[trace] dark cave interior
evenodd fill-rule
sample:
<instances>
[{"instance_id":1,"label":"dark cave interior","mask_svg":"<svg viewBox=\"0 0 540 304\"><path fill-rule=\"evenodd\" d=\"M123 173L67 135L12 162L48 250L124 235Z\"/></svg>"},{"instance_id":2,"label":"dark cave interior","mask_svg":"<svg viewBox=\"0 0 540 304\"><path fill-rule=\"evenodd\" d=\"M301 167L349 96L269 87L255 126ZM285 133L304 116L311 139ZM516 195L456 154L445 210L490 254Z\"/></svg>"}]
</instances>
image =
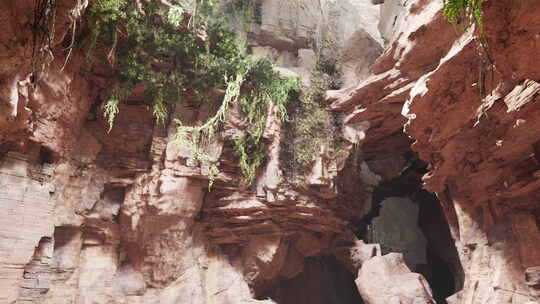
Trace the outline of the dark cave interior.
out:
<instances>
[{"instance_id":1,"label":"dark cave interior","mask_svg":"<svg viewBox=\"0 0 540 304\"><path fill-rule=\"evenodd\" d=\"M418 211L416 223L425 238L425 263L418 264L410 267L413 272L421 273L428 280L433 292L433 296L437 303L447 303L445 299L449 296L462 289L464 277L463 271L454 242L451 236L449 227L440 202L434 194L422 189L422 177L427 171L427 165L421 161L413 154L408 155L410 165L397 177L382 183L374 189L372 209L368 215L362 219L357 228L357 236L367 242L371 242L368 231L371 227L373 220L380 216L381 204L386 198L405 198L417 205ZM386 247L383 242L380 247ZM383 254L388 253L383 250Z\"/></svg>"},{"instance_id":2,"label":"dark cave interior","mask_svg":"<svg viewBox=\"0 0 540 304\"><path fill-rule=\"evenodd\" d=\"M317 257L310 257L305 260L303 272L292 279L280 281L276 288L272 289L266 296L272 299L277 303L282 304L359 304L363 303L354 281L355 277L344 265L332 256L321 256Z\"/></svg>"},{"instance_id":3,"label":"dark cave interior","mask_svg":"<svg viewBox=\"0 0 540 304\"><path fill-rule=\"evenodd\" d=\"M380 243L384 255L389 252L402 252L407 263L408 250L400 251L399 246L386 246L383 240L373 240L370 236L370 230L375 229L387 230L383 233L395 235L395 231L410 230L411 227L397 226L404 223L391 223L389 229L388 221L378 228L374 228L374 222L383 215L382 208L398 208L392 212L399 217L415 216L406 224L417 230L423 241L422 245L414 250L423 252L421 262L408 264L411 271L421 273L429 283L432 290L434 299L440 304L446 304L446 298L462 289L464 277L463 270L440 202L434 194L422 189L422 177L427 171L426 164L417 159L413 153L409 165L399 176L380 184L374 189L372 207L368 215L356 222L353 227L358 238L363 240L367 243ZM356 274L352 272L333 256L320 256L306 258L303 272L291 279L281 280L257 298L264 299L269 298L280 304L353 304L364 303L355 284ZM388 199L394 199L397 203L388 207L384 207L384 202ZM414 210L411 214L407 209L412 206ZM410 202L403 205L399 202Z\"/></svg>"}]
</instances>

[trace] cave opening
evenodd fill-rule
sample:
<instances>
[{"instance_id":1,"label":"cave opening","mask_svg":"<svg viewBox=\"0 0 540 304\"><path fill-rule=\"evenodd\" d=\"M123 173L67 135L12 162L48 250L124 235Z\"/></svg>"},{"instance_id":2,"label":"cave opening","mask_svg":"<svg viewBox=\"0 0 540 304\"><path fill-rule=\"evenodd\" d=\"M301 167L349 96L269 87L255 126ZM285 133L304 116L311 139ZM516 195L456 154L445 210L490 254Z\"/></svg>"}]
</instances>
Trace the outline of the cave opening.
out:
<instances>
[{"instance_id":1,"label":"cave opening","mask_svg":"<svg viewBox=\"0 0 540 304\"><path fill-rule=\"evenodd\" d=\"M411 153L406 156L409 165L403 170L399 176L381 183L374 189L372 207L368 215L359 222L356 228L356 236L368 243L380 243L383 255L392 252L402 252L406 265L414 272L421 273L430 284L435 301L440 304L446 304L446 298L462 289L464 276L458 253L451 235L449 227L440 202L434 194L422 189L422 177L427 171L427 166L415 155Z\"/></svg>"},{"instance_id":2,"label":"cave opening","mask_svg":"<svg viewBox=\"0 0 540 304\"><path fill-rule=\"evenodd\" d=\"M78 227L64 226L55 226L53 237L54 241L52 267L56 269L59 272L65 272L66 269L73 269L78 263L78 253L82 245L81 238L81 231Z\"/></svg>"},{"instance_id":3,"label":"cave opening","mask_svg":"<svg viewBox=\"0 0 540 304\"><path fill-rule=\"evenodd\" d=\"M422 232L427 239L426 250L427 265L418 269L418 272L424 275L430 284L435 300L439 303L447 303L446 298L462 289L464 281L464 275L459 256L450 232L446 219L439 201L434 194L424 190L420 190L415 193L412 199L419 204L418 224Z\"/></svg>"},{"instance_id":4,"label":"cave opening","mask_svg":"<svg viewBox=\"0 0 540 304\"><path fill-rule=\"evenodd\" d=\"M357 277L339 261L333 256L318 256L305 258L303 271L298 275L293 278L279 281L276 286L263 295L260 299L269 298L279 304L359 304L364 303L358 291L354 281Z\"/></svg>"},{"instance_id":5,"label":"cave opening","mask_svg":"<svg viewBox=\"0 0 540 304\"><path fill-rule=\"evenodd\" d=\"M38 159L38 163L41 165L46 164L53 164L54 162L54 156L53 152L49 149L45 147L42 146L39 151Z\"/></svg>"}]
</instances>

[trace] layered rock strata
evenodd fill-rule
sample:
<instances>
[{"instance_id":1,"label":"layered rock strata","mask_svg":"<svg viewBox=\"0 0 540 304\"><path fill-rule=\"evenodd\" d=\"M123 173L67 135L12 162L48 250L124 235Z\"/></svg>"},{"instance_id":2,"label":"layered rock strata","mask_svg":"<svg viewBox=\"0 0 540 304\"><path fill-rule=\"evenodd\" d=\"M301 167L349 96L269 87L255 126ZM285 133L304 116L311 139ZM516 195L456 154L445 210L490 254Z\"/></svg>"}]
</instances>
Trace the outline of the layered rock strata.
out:
<instances>
[{"instance_id":1,"label":"layered rock strata","mask_svg":"<svg viewBox=\"0 0 540 304\"><path fill-rule=\"evenodd\" d=\"M540 10L534 0L513 1L485 1L483 37L471 29L458 35L441 14L442 1L380 1L380 14L370 1L261 1L258 24L248 31L252 53L272 56L282 74L298 76L308 85L321 41L312 41L315 33L325 33L331 40L330 55L341 55L339 68L344 89L328 92L328 110L342 113L344 121L337 135L346 143L344 158L317 155L304 187L287 179L278 155L285 128L271 114L266 125L267 161L250 187L239 185L240 172L230 141L243 132L238 109L230 110L221 136L204 146L204 151L220 163L221 174L211 189L208 185L209 168L193 159L188 148L176 145L174 118L192 125L200 124L216 111L215 105L178 104L165 125L158 125L136 92L123 105L111 131L99 108L106 96L107 80L83 69L84 55L74 50L65 66L65 45L75 21L83 15L88 1L56 0L55 22L40 25L53 26L51 43L44 49L33 49L31 40L37 36L33 1L6 1L6 9L1 11L0 56L0 247L0 303L235 303L301 303L323 301L361 302L352 285L353 274L357 276L358 291L366 303L429 303L446 301L436 291L435 268L425 271L434 291L420 274L412 274L439 257L455 281L448 303L533 303L539 299L540 223L540 121L540 74L533 55L539 54ZM413 149L428 166L423 181L426 189L436 193L446 219L442 219L433 199L409 192L380 195L380 186L389 186L412 166L402 157ZM381 245L359 241L368 225ZM295 291L307 286L314 290L309 296ZM408 216L394 218L400 209L404 207ZM455 243L457 255L448 244L449 234ZM400 222L407 228L387 227ZM379 217L371 214L382 205Z\"/></svg>"}]
</instances>

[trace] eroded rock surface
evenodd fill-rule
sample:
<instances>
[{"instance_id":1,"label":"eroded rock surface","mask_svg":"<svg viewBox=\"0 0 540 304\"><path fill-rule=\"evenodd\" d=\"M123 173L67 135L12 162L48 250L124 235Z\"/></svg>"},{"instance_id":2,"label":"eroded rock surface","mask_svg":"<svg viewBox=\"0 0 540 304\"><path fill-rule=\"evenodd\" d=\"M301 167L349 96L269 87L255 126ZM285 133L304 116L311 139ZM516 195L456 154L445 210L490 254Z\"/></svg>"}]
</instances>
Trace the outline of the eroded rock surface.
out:
<instances>
[{"instance_id":1,"label":"eroded rock surface","mask_svg":"<svg viewBox=\"0 0 540 304\"><path fill-rule=\"evenodd\" d=\"M220 162L221 176L209 190L209 168L193 159L190 150L173 142L176 131L175 118L192 125L203 122L216 111L216 105L197 106L186 102L175 109L165 126L156 124L150 110L140 102L136 88L129 103L120 106L120 113L111 130L102 114L101 103L106 96L107 84L103 77L84 71L84 55L75 49L65 67L64 37L89 4L85 1L61 1L56 8L55 38L44 52L37 73L32 50L33 1L10 1L0 20L6 31L0 36L5 56L0 59L0 191L3 212L0 216L0 303L100 303L275 303L269 299L255 299L271 292L281 280L294 278L304 271L304 263L307 257L332 256L346 274L357 271L348 249L357 241L348 222L368 211L363 199L369 196L361 184L354 188L345 188L348 184L362 181L355 165L362 161L358 154L350 153L363 135L361 129L350 128L342 135L347 143L344 157L337 159L318 156L305 189L285 180L278 157L283 128L273 113L269 118L263 138L269 143L267 163L251 187L240 186L240 168L231 148L231 140L243 133L238 110L230 110L222 137L204 147L205 152ZM298 12L282 9L270 0L262 4L262 23L251 41L254 53L271 54L284 73L299 75L307 83L316 62L311 33L323 30L336 34L337 48L363 46L365 55L348 58L346 77L352 81L366 76L371 64L381 51L380 39L373 23L379 12L371 3L345 3L335 8L330 3L308 2L304 8L307 15L298 22ZM337 15L342 16L336 24L328 22ZM362 11L366 18L355 18Z\"/></svg>"},{"instance_id":2,"label":"eroded rock surface","mask_svg":"<svg viewBox=\"0 0 540 304\"><path fill-rule=\"evenodd\" d=\"M123 105L111 131L101 109L108 85L104 78L84 71L84 55L74 50L66 67L64 49L73 20L82 15L89 2L77 0L57 1L55 36L49 49L38 51L43 69L36 70L32 57L33 0L8 1L0 17L0 105L0 303L94 304L115 303L205 303L240 304L360 302L352 281L355 275L360 295L365 303L432 303L453 292L447 303L532 303L539 300L538 268L540 261L540 131L540 75L534 56L539 53L540 9L535 1L484 1L486 52L471 30L457 35L441 14L442 1L260 1L260 21L246 33L252 53L271 56L281 74L299 76L307 86L318 58L313 33L329 35L330 55L336 55L343 89L328 91L328 108L344 117L336 135L345 143L342 157L328 157L323 146L303 187L286 178L279 154L284 128L271 107L263 138L267 145L267 161L251 186L240 185L240 170L230 142L243 132L238 109L230 110L221 135L202 149L221 166L220 178L209 188L209 167L194 160L188 148L174 144L175 118L192 125L200 124L216 111L216 104L194 105L188 101L176 107L164 125L156 124L151 112L135 91L130 102ZM411 148L428 167L414 172L415 178L427 172L422 179L426 189L437 194L438 201L422 198L416 184L391 185L393 180L408 176L412 165ZM380 244L366 244L366 232L375 227ZM397 187L392 195L380 195L379 185ZM453 281L434 280L443 270ZM295 292L304 288L321 289L308 295ZM442 294L436 284L451 285ZM412 273L403 260L423 274ZM389 204L400 204L395 210L387 213ZM428 205L440 203L444 216L439 210Z\"/></svg>"},{"instance_id":3,"label":"eroded rock surface","mask_svg":"<svg viewBox=\"0 0 540 304\"><path fill-rule=\"evenodd\" d=\"M382 147L406 147L406 139L401 132L402 128L412 141L412 147L428 165L429 172L423 177L425 188L436 193L441 202L459 253L465 276L465 284L460 292L449 299L450 303L527 303L531 298L525 279L525 269L539 264L540 242L538 197L540 189L538 178L539 163L537 155L540 136L538 121L539 102L537 69L520 66L531 59L527 52L540 52L538 43L534 46L530 43L537 40L538 23L533 21L540 13L534 1L523 1L517 6L508 1L487 2L484 6L485 22L485 46L481 45L471 29L457 36L452 34L440 12L442 2L434 1L403 4L397 1L384 1L383 14L395 19L393 23L387 19L380 24L389 47L373 66L374 75L352 88L329 92L328 99L332 107L346 113L348 122L368 121L370 125L364 147L370 158L381 158L393 153L380 147L380 143L391 143Z\"/></svg>"}]
</instances>

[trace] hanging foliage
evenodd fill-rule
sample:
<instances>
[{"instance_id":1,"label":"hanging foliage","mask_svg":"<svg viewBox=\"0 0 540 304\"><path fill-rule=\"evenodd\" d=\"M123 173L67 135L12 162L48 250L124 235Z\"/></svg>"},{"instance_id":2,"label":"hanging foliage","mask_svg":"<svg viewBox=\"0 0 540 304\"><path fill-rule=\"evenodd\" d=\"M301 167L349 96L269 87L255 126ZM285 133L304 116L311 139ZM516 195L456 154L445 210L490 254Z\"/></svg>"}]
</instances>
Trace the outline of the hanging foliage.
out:
<instances>
[{"instance_id":1,"label":"hanging foliage","mask_svg":"<svg viewBox=\"0 0 540 304\"><path fill-rule=\"evenodd\" d=\"M245 135L235 141L235 150L242 173L242 183L248 184L253 181L257 168L264 162L264 145L261 139L270 104L275 104L281 119L287 119L286 105L295 91L300 90L297 79L280 78L274 71L270 59L248 56L233 32L227 29L220 20L207 18L215 4L213 0L198 1L191 7L182 6L181 2L150 1L98 0L90 7L90 19L93 24L88 47L88 55L91 62L99 55L105 55L112 68L114 85L104 106L104 112L111 129L118 111L118 107L136 85L144 84L145 101L153 110L153 114L159 123L164 123L168 116L168 109L181 100L189 90L189 99L202 103L212 99L208 92L215 88L226 91L220 107L215 115L199 126L184 126L180 120L176 140L178 144L188 147L194 158L207 165L210 172L210 185L218 174L217 164L201 150L201 142L218 132L231 104L238 103L247 127Z\"/></svg>"},{"instance_id":2,"label":"hanging foliage","mask_svg":"<svg viewBox=\"0 0 540 304\"><path fill-rule=\"evenodd\" d=\"M443 13L447 20L457 29L463 30L473 24L476 24L480 32L483 33L483 20L482 5L484 0L444 0Z\"/></svg>"}]
</instances>

